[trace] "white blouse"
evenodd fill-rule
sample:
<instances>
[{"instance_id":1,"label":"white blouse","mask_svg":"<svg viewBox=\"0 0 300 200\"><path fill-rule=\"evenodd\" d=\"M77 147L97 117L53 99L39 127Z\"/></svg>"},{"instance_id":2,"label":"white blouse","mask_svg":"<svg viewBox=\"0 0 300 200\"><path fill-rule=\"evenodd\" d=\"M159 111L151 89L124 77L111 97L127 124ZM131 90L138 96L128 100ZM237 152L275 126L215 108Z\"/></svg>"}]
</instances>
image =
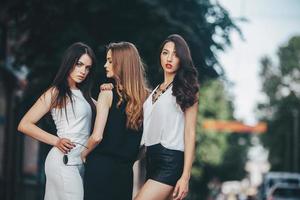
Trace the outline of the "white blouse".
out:
<instances>
[{"instance_id":1,"label":"white blouse","mask_svg":"<svg viewBox=\"0 0 300 200\"><path fill-rule=\"evenodd\" d=\"M69 157L69 164L78 164L82 163L80 156L80 152L85 148L81 145L85 145L87 141L91 131L92 112L91 108L89 104L85 99L83 95L80 90L71 89L73 102L73 107L70 102L66 105L67 115L65 109L61 109L53 108L51 111L52 117L56 126L57 130L57 135L61 138L67 138L71 140L71 142L75 142L76 147L74 148L68 153Z\"/></svg>"},{"instance_id":2,"label":"white blouse","mask_svg":"<svg viewBox=\"0 0 300 200\"><path fill-rule=\"evenodd\" d=\"M172 85L159 97L153 105L152 102L152 96L154 92L157 88L155 88L149 97L148 97L143 106L144 115L143 128L143 135L141 143L143 145L149 146L160 143L165 147L169 149L174 150L184 151L184 128L185 124L184 113L176 102L176 97L172 95Z\"/></svg>"}]
</instances>

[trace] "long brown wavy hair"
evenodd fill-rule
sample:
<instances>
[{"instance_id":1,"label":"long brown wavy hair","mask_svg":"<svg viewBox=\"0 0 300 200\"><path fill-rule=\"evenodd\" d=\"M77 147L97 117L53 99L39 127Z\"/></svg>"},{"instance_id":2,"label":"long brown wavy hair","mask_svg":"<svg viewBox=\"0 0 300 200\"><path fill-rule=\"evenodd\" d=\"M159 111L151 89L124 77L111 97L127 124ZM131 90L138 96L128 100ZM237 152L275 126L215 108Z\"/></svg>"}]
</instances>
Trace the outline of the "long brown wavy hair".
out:
<instances>
[{"instance_id":1,"label":"long brown wavy hair","mask_svg":"<svg viewBox=\"0 0 300 200\"><path fill-rule=\"evenodd\" d=\"M189 47L185 40L180 35L176 34L171 34L173 35L168 36L166 40L162 44L160 50L160 54L164 46L167 42L172 42L175 44L176 54L179 59L179 67L174 78L173 83L172 93L176 98L177 104L181 107L182 111L184 111L198 101L197 93L199 92L198 73L194 65L191 55Z\"/></svg>"},{"instance_id":2,"label":"long brown wavy hair","mask_svg":"<svg viewBox=\"0 0 300 200\"><path fill-rule=\"evenodd\" d=\"M127 127L135 130L139 130L142 126L143 118L143 104L147 97L149 93L145 77L144 65L137 49L132 43L126 42L119 42L117 43L110 43L107 48L107 51L111 50L112 56L112 63L114 75L114 79L116 83L116 88L119 99L117 106L120 106L125 100L126 102Z\"/></svg>"}]
</instances>

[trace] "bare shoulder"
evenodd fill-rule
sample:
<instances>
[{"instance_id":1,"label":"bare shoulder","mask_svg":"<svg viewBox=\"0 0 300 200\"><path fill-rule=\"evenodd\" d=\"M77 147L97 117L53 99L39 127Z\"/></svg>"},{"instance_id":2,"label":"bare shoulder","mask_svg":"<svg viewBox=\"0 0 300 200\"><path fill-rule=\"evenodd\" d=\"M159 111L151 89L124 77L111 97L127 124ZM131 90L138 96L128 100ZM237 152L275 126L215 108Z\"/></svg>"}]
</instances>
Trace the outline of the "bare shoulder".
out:
<instances>
[{"instance_id":1,"label":"bare shoulder","mask_svg":"<svg viewBox=\"0 0 300 200\"><path fill-rule=\"evenodd\" d=\"M112 98L113 97L113 93L112 90L104 90L105 91L101 91L99 94L99 95L98 99L99 97L106 98Z\"/></svg>"},{"instance_id":2,"label":"bare shoulder","mask_svg":"<svg viewBox=\"0 0 300 200\"><path fill-rule=\"evenodd\" d=\"M57 96L58 92L57 88L53 87L51 87L42 94L39 99L41 101L44 103L48 104L52 104L51 103L54 97L55 98Z\"/></svg>"},{"instance_id":3,"label":"bare shoulder","mask_svg":"<svg viewBox=\"0 0 300 200\"><path fill-rule=\"evenodd\" d=\"M197 100L193 105L187 108L184 113L185 114L185 118L189 121L192 117L192 119L197 117L198 109L199 109L198 102Z\"/></svg>"}]
</instances>

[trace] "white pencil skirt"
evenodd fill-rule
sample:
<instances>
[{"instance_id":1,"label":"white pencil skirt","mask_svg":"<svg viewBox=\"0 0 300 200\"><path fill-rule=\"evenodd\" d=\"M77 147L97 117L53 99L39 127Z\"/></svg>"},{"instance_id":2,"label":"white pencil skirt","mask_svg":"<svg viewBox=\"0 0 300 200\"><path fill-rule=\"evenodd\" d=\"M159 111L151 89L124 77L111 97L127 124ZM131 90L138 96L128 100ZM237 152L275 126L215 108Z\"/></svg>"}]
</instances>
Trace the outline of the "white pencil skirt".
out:
<instances>
[{"instance_id":1,"label":"white pencil skirt","mask_svg":"<svg viewBox=\"0 0 300 200\"><path fill-rule=\"evenodd\" d=\"M84 191L83 190L83 178L84 168L83 164L75 166L66 166L63 162L63 154L60 150L55 147L53 147L48 154L45 163L46 184L44 200L83 200Z\"/></svg>"}]
</instances>

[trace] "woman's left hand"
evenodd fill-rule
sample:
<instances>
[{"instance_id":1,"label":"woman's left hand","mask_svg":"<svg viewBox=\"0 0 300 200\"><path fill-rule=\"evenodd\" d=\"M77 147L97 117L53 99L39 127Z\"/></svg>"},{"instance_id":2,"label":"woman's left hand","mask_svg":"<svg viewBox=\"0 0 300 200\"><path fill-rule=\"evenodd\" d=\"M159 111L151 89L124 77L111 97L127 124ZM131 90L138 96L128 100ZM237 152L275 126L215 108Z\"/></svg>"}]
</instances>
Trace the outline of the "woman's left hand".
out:
<instances>
[{"instance_id":1,"label":"woman's left hand","mask_svg":"<svg viewBox=\"0 0 300 200\"><path fill-rule=\"evenodd\" d=\"M181 177L177 182L175 188L173 192L173 199L176 200L181 200L185 198L187 196L189 188L189 180Z\"/></svg>"}]
</instances>

